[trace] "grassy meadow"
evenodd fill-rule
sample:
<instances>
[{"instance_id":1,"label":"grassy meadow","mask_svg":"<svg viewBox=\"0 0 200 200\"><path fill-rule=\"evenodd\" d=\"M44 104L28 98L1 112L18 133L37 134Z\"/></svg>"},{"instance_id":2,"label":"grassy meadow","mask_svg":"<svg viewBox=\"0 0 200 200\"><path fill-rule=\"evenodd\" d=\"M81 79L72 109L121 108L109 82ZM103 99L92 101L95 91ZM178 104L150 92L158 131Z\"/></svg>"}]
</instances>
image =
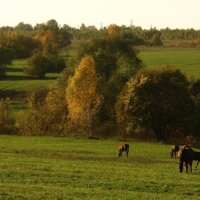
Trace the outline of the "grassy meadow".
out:
<instances>
[{"instance_id":1,"label":"grassy meadow","mask_svg":"<svg viewBox=\"0 0 200 200\"><path fill-rule=\"evenodd\" d=\"M180 48L158 47L152 48L146 47L141 47L140 50L139 56L145 65L147 69L160 69L169 65L179 69L187 74L189 79L193 75L196 79L200 78L200 48ZM19 59L14 61L11 66L8 66L7 73L7 77L0 81L0 90L4 90L27 91L36 89L40 88L46 88L50 85L56 82L56 80L60 77L60 73L47 73L45 79L36 79L23 73L23 69L27 64L27 59ZM68 50L68 53L62 51L61 56L65 58L67 57L70 58L76 56L76 51L73 47L73 49Z\"/></svg>"},{"instance_id":2,"label":"grassy meadow","mask_svg":"<svg viewBox=\"0 0 200 200\"><path fill-rule=\"evenodd\" d=\"M75 199L108 200L155 199L179 200L184 199L200 199L199 179L200 177L200 167L192 172L187 172L179 173L177 158L171 158L169 153L171 145L166 145L155 143L129 142L130 147L130 151L128 159L123 152L123 157L118 158L118 147L123 141L109 140L98 140L86 138L71 137L67 138L53 137L6 136L1 134L0 139L0 199L54 199L65 199L70 200ZM194 168L196 160L193 165Z\"/></svg>"},{"instance_id":3,"label":"grassy meadow","mask_svg":"<svg viewBox=\"0 0 200 200\"><path fill-rule=\"evenodd\" d=\"M7 69L7 75L4 79L0 81L0 90L9 90L24 91L31 90L39 88L45 88L49 86L50 84L54 83L56 79L60 77L60 74L58 73L47 73L45 79L38 79L32 78L32 77L25 74L24 74L23 70L25 66L26 68L27 63L27 59L18 59L13 61L12 65L8 66Z\"/></svg>"},{"instance_id":4,"label":"grassy meadow","mask_svg":"<svg viewBox=\"0 0 200 200\"><path fill-rule=\"evenodd\" d=\"M149 48L141 47L140 50L139 56L148 69L161 69L169 65L169 66L173 66L174 68L179 69L183 72L186 73L186 74L189 79L192 75L195 79L200 79L200 49L198 48L179 48L161 47Z\"/></svg>"}]
</instances>

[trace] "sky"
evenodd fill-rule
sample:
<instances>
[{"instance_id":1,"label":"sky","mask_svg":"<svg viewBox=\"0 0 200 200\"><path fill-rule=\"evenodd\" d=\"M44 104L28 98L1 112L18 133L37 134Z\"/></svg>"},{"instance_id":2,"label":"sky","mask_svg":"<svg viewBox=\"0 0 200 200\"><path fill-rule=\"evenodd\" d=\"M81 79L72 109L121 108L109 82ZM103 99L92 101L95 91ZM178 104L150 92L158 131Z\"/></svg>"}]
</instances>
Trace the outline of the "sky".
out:
<instances>
[{"instance_id":1,"label":"sky","mask_svg":"<svg viewBox=\"0 0 200 200\"><path fill-rule=\"evenodd\" d=\"M61 27L65 24L71 27L79 28L83 24L86 26L94 26L97 28L106 27L112 24L129 26L131 25L139 26L143 29L148 29L152 28L161 29L166 28L177 29L188 29L192 28L196 30L200 30L200 0L0 0L0 27L5 26L16 26L21 22L35 26L36 24L45 23L53 18Z\"/></svg>"}]
</instances>

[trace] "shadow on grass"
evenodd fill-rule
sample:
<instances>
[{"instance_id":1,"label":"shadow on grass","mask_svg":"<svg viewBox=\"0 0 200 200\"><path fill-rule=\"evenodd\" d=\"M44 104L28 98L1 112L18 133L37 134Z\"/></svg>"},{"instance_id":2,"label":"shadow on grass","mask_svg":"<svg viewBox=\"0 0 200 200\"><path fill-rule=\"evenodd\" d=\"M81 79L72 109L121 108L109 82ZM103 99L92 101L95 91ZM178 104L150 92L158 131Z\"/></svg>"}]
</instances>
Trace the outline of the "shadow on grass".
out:
<instances>
[{"instance_id":1,"label":"shadow on grass","mask_svg":"<svg viewBox=\"0 0 200 200\"><path fill-rule=\"evenodd\" d=\"M0 98L3 98L4 99L8 97L12 99L13 100L26 100L29 93L27 92L29 91L24 91L8 90L0 90Z\"/></svg>"},{"instance_id":2,"label":"shadow on grass","mask_svg":"<svg viewBox=\"0 0 200 200\"><path fill-rule=\"evenodd\" d=\"M18 72L23 72L23 69L21 68L6 68L6 72L16 73L14 72L18 73L16 72L20 73Z\"/></svg>"},{"instance_id":3,"label":"shadow on grass","mask_svg":"<svg viewBox=\"0 0 200 200\"><path fill-rule=\"evenodd\" d=\"M30 76L24 75L25 76L21 75L7 75L0 80L1 82L1 80L4 81L18 81L23 80L21 81L26 80L54 80L58 78L59 77L50 77L48 76L44 78L38 78Z\"/></svg>"}]
</instances>

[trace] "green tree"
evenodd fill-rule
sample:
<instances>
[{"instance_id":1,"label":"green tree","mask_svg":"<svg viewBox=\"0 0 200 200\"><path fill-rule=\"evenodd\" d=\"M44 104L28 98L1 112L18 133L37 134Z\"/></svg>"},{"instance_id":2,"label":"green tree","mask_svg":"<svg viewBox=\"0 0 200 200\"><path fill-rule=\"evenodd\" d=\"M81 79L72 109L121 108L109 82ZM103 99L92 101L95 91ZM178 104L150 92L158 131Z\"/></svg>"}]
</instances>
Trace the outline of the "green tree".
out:
<instances>
[{"instance_id":1,"label":"green tree","mask_svg":"<svg viewBox=\"0 0 200 200\"><path fill-rule=\"evenodd\" d=\"M48 58L43 55L44 54L37 52L39 53L34 54L31 58L28 59L28 67L25 68L24 71L26 74L31 75L38 78L45 78L45 74L47 73L49 68L50 68L51 64Z\"/></svg>"},{"instance_id":2,"label":"green tree","mask_svg":"<svg viewBox=\"0 0 200 200\"><path fill-rule=\"evenodd\" d=\"M191 124L191 119L194 113L194 103L190 95L188 87L189 83L185 75L178 70L166 69L159 71L160 70L148 71L143 71L139 73L134 77L130 79L119 101L121 101L121 106L118 105L118 116L126 115L129 120L129 125L131 124L132 128L137 129L135 128L141 127L153 131L158 141L163 141L167 139L169 135L171 130L176 129L183 131L186 131Z\"/></svg>"},{"instance_id":3,"label":"green tree","mask_svg":"<svg viewBox=\"0 0 200 200\"><path fill-rule=\"evenodd\" d=\"M43 47L43 51L36 51L35 54L28 59L28 65L24 70L24 71L26 74L34 76L38 78L45 78L45 74L47 73L54 72L58 73L62 71L66 66L65 60L61 58L59 58L58 54L58 50L56 46L57 45L52 45L50 42Z\"/></svg>"},{"instance_id":4,"label":"green tree","mask_svg":"<svg viewBox=\"0 0 200 200\"><path fill-rule=\"evenodd\" d=\"M191 84L190 92L192 95L195 102L195 111L194 120L194 124L192 128L192 132L194 135L195 136L200 137L200 79L197 80L192 82L194 83Z\"/></svg>"},{"instance_id":5,"label":"green tree","mask_svg":"<svg viewBox=\"0 0 200 200\"><path fill-rule=\"evenodd\" d=\"M33 29L32 25L28 24L24 24L24 22L20 22L16 27L15 25L15 29L14 27L15 31L32 31Z\"/></svg>"},{"instance_id":6,"label":"green tree","mask_svg":"<svg viewBox=\"0 0 200 200\"><path fill-rule=\"evenodd\" d=\"M151 45L154 46L163 46L163 44L161 40L160 36L156 35L154 35L151 40Z\"/></svg>"},{"instance_id":7,"label":"green tree","mask_svg":"<svg viewBox=\"0 0 200 200\"><path fill-rule=\"evenodd\" d=\"M88 134L92 134L92 124L94 123L96 115L101 104L101 97L97 92L96 88L97 80L97 75L95 69L95 65L94 61L91 56L85 56L81 61L78 67L75 71L75 72L74 76L69 79L68 88L67 86L66 92L66 96L68 107L69 113L69 117L72 123L75 130L85 130Z\"/></svg>"},{"instance_id":8,"label":"green tree","mask_svg":"<svg viewBox=\"0 0 200 200\"><path fill-rule=\"evenodd\" d=\"M82 43L78 51L78 56L80 60L85 54L90 55L92 56L95 62L96 68L97 75L103 78L107 81L113 76L111 75L115 75L122 65L126 68L126 71L134 73L140 68L141 68L142 61L137 56L139 52L135 49L129 41L115 34L113 36L112 34L106 38L102 39L92 39L92 40L88 42ZM130 73L125 75L130 76Z\"/></svg>"},{"instance_id":9,"label":"green tree","mask_svg":"<svg viewBox=\"0 0 200 200\"><path fill-rule=\"evenodd\" d=\"M9 66L12 62L12 61L15 57L14 51L13 50L9 48L3 47L0 45L0 77L2 77L6 75L6 68L8 64Z\"/></svg>"}]
</instances>

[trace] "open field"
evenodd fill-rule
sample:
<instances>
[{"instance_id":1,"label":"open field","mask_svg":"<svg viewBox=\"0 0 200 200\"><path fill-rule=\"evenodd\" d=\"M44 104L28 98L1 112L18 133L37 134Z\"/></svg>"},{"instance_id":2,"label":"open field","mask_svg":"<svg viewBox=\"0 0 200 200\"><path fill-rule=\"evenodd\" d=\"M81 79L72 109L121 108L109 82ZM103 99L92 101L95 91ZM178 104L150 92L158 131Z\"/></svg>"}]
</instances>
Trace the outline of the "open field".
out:
<instances>
[{"instance_id":1,"label":"open field","mask_svg":"<svg viewBox=\"0 0 200 200\"><path fill-rule=\"evenodd\" d=\"M36 79L23 73L23 69L27 64L27 59L17 59L19 60L14 60L12 65L7 67L7 74L6 78L0 81L0 90L8 90L25 91L34 89L39 88L45 88L49 86L50 84L54 83L56 79L60 77L60 74L56 73L47 73L45 79Z\"/></svg>"},{"instance_id":2,"label":"open field","mask_svg":"<svg viewBox=\"0 0 200 200\"><path fill-rule=\"evenodd\" d=\"M47 137L7 136L1 135L0 138L0 199L68 199L66 200L79 199L102 200L107 199L112 200L149 199L172 199L180 200L185 199L200 199L199 178L200 180L200 167L192 172L187 172L179 173L177 158L171 158L169 153L171 145L166 145L155 143L129 142L130 146L130 153L129 158L126 158L124 153L122 158L118 158L118 147L121 141L107 140L97 140L77 137L63 138ZM195 161L193 166L197 163Z\"/></svg>"},{"instance_id":3,"label":"open field","mask_svg":"<svg viewBox=\"0 0 200 200\"><path fill-rule=\"evenodd\" d=\"M149 48L141 47L140 50L139 56L147 67L147 69L160 69L169 65L179 69L187 74L189 79L193 75L196 79L200 79L200 49L194 48L168 48L170 47L164 48L160 47L154 48L153 47ZM56 73L52 73L46 74L46 78L38 80L24 74L23 69L27 63L27 59L21 59L13 61L13 65L8 67L7 74L8 75L5 79L0 81L0 90L10 90L23 91L32 90L38 88L46 88L51 84L55 83L60 76L60 74ZM68 53L62 52L61 56L65 57L66 55L70 58L76 56L76 50L72 49Z\"/></svg>"},{"instance_id":4,"label":"open field","mask_svg":"<svg viewBox=\"0 0 200 200\"><path fill-rule=\"evenodd\" d=\"M187 74L188 78L189 78L194 75L195 79L200 79L200 48L163 48L159 47L155 48L148 48L142 47L144 48L140 48L140 52L139 56L146 65L148 70L149 69L160 69L167 66L167 65L172 66L177 69L179 69L183 72Z\"/></svg>"}]
</instances>

